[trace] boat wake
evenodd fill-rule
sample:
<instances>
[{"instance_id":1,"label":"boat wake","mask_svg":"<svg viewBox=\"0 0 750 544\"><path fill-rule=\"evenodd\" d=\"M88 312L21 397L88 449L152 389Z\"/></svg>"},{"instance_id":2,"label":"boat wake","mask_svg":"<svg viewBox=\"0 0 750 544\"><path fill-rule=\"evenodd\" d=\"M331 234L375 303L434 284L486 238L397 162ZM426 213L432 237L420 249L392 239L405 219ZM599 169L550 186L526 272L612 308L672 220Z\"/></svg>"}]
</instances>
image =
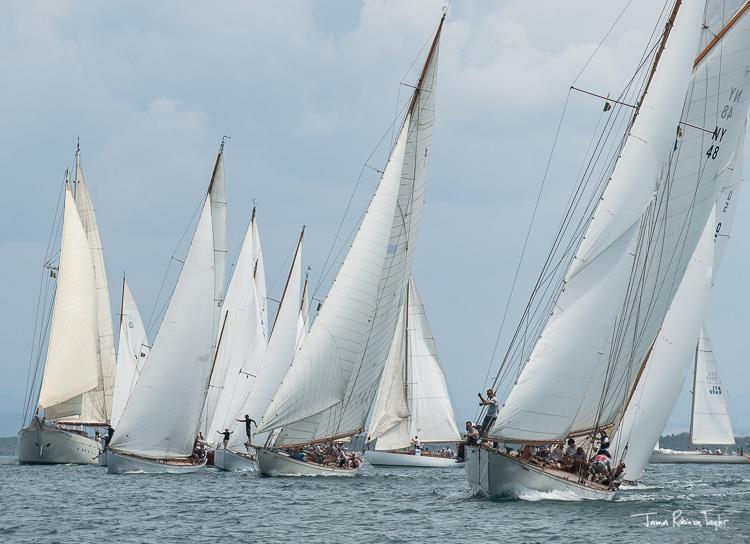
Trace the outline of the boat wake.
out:
<instances>
[{"instance_id":1,"label":"boat wake","mask_svg":"<svg viewBox=\"0 0 750 544\"><path fill-rule=\"evenodd\" d=\"M583 501L583 497L572 491L563 491L559 490L545 491L540 491L528 489L520 489L514 493L512 497L523 501L532 502L536 502L546 500L573 502Z\"/></svg>"}]
</instances>

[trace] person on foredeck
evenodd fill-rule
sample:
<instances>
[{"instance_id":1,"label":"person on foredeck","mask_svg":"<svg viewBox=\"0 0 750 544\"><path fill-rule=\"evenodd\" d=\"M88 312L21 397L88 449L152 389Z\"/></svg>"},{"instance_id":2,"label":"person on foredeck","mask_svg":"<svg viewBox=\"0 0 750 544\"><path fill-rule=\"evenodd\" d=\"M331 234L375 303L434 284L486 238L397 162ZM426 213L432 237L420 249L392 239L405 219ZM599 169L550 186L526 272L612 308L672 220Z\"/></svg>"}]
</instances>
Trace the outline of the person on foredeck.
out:
<instances>
[{"instance_id":1,"label":"person on foredeck","mask_svg":"<svg viewBox=\"0 0 750 544\"><path fill-rule=\"evenodd\" d=\"M419 450L421 450L421 442L418 437L419 436L415 436L411 441L411 445L413 448L415 452Z\"/></svg>"},{"instance_id":2,"label":"person on foredeck","mask_svg":"<svg viewBox=\"0 0 750 544\"><path fill-rule=\"evenodd\" d=\"M478 393L480 401L480 406L487 406L487 412L481 424L481 432L480 437L485 437L496 420L499 412L499 403L492 388L486 390L487 398L485 400L481 393Z\"/></svg>"},{"instance_id":3,"label":"person on foredeck","mask_svg":"<svg viewBox=\"0 0 750 544\"><path fill-rule=\"evenodd\" d=\"M624 475L624 470L626 466L624 462L621 460L616 469L609 474L602 483L608 487L608 489L613 490L613 491L619 488L623 479Z\"/></svg>"},{"instance_id":4,"label":"person on foredeck","mask_svg":"<svg viewBox=\"0 0 750 544\"><path fill-rule=\"evenodd\" d=\"M252 429L250 425L255 424L257 428L257 422L250 418L251 417L246 413L243 419L237 419L236 421L245 423L245 427L247 439L246 445L250 445L252 436Z\"/></svg>"},{"instance_id":5,"label":"person on foredeck","mask_svg":"<svg viewBox=\"0 0 750 544\"><path fill-rule=\"evenodd\" d=\"M610 444L610 440L606 432L607 431L602 430L600 436L598 440L600 445L599 444L599 449L597 453L602 453L608 450Z\"/></svg>"},{"instance_id":6,"label":"person on foredeck","mask_svg":"<svg viewBox=\"0 0 750 544\"><path fill-rule=\"evenodd\" d=\"M224 449L227 449L231 434L233 434L233 431L228 431L230 430L226 427L224 431L218 431L216 432L223 435L223 445Z\"/></svg>"},{"instance_id":7,"label":"person on foredeck","mask_svg":"<svg viewBox=\"0 0 750 544\"><path fill-rule=\"evenodd\" d=\"M466 435L464 441L458 444L458 449L457 460L465 460L465 445L473 446L479 444L479 432L472 422L473 421L466 421L465 425Z\"/></svg>"},{"instance_id":8,"label":"person on foredeck","mask_svg":"<svg viewBox=\"0 0 750 544\"><path fill-rule=\"evenodd\" d=\"M612 473L611 458L608 451L604 450L603 453L598 453L593 459L589 469L592 481L602 480L609 476Z\"/></svg>"}]
</instances>

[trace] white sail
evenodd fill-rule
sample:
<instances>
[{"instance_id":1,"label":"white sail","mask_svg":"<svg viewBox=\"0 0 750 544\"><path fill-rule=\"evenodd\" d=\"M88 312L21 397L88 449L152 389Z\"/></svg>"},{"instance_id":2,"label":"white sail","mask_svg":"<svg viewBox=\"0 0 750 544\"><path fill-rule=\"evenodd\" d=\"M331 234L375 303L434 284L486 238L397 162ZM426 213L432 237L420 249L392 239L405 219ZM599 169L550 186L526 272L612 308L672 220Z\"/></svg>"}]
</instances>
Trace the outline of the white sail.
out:
<instances>
[{"instance_id":1,"label":"white sail","mask_svg":"<svg viewBox=\"0 0 750 544\"><path fill-rule=\"evenodd\" d=\"M649 462L652 446L658 439L678 398L683 385L695 359L696 340L707 309L710 288L714 282L729 237L741 185L745 138L743 131L740 135L732 162L729 167L720 174L722 188L716 200L716 206L705 227L702 237L679 287L655 344L616 433L613 437L613 450L622 455L626 465L626 478L633 480L641 478L644 469Z\"/></svg>"},{"instance_id":2,"label":"white sail","mask_svg":"<svg viewBox=\"0 0 750 544\"><path fill-rule=\"evenodd\" d=\"M149 458L165 459L191 456L206 392L205 390L213 358L212 347L214 343L214 257L210 198L206 198L185 262L146 364L133 390L110 445L114 449Z\"/></svg>"},{"instance_id":3,"label":"white sail","mask_svg":"<svg viewBox=\"0 0 750 544\"><path fill-rule=\"evenodd\" d=\"M150 349L147 333L133 296L125 279L123 277L122 310L118 347L114 394L111 418L111 427L116 428L136 382L141 373Z\"/></svg>"},{"instance_id":4,"label":"white sail","mask_svg":"<svg viewBox=\"0 0 750 544\"><path fill-rule=\"evenodd\" d=\"M108 284L101 240L98 228L95 211L84 177L81 165L80 152L77 150L74 181L76 207L91 248L96 280L98 335L97 343L98 351L99 382L97 388L85 394L82 399L82 412L79 417L86 422L109 422L113 401L115 372L115 347Z\"/></svg>"},{"instance_id":5,"label":"white sail","mask_svg":"<svg viewBox=\"0 0 750 544\"><path fill-rule=\"evenodd\" d=\"M392 339L405 286L410 274L415 241L423 204L434 119L436 71L441 22L405 118L379 184L350 248L316 319L262 420L259 430L266 431L283 427L283 431L275 443L279 445L348 436L363 430Z\"/></svg>"},{"instance_id":6,"label":"white sail","mask_svg":"<svg viewBox=\"0 0 750 544\"><path fill-rule=\"evenodd\" d=\"M706 328L702 327L696 351L691 424L691 445L733 445L735 441L731 422L728 412L725 390L722 385L717 363Z\"/></svg>"},{"instance_id":7,"label":"white sail","mask_svg":"<svg viewBox=\"0 0 750 544\"><path fill-rule=\"evenodd\" d=\"M220 342L209 384L204 417L208 424L204 431L207 440L212 444L221 440L217 431L233 427L249 390L266 347L267 337L264 316L266 305L265 294L262 299L258 292L265 293L265 283L255 210L253 209L251 220L242 245L222 309L219 325Z\"/></svg>"},{"instance_id":8,"label":"white sail","mask_svg":"<svg viewBox=\"0 0 750 544\"><path fill-rule=\"evenodd\" d=\"M226 199L224 173L224 160L223 153L224 145L223 140L215 163L209 188L214 245L215 283L215 304L218 316L224 297L226 266L228 251L226 216L227 203Z\"/></svg>"},{"instance_id":9,"label":"white sail","mask_svg":"<svg viewBox=\"0 0 750 544\"><path fill-rule=\"evenodd\" d=\"M52 418L79 415L80 403L63 404L98 386L99 380L99 369L97 344L98 332L96 282L94 263L88 239L80 220L70 188L66 183L63 230L56 290L49 341L38 405L45 410L45 417Z\"/></svg>"},{"instance_id":10,"label":"white sail","mask_svg":"<svg viewBox=\"0 0 750 544\"><path fill-rule=\"evenodd\" d=\"M299 238L290 270L280 301L279 307L265 352L257 363L248 369L240 369L243 375L239 378L244 381L242 404L230 415L227 426L235 430L230 441L230 447L241 447L247 439L243 424L238 424L237 419L241 419L246 414L257 421L264 413L290 365L299 346L300 332L300 290L302 274L302 250L303 232ZM267 436L264 432L254 436L253 443L257 445L264 445Z\"/></svg>"},{"instance_id":11,"label":"white sail","mask_svg":"<svg viewBox=\"0 0 750 544\"><path fill-rule=\"evenodd\" d=\"M703 2L683 1L638 114L633 123L615 169L572 264L548 322L490 432L495 437L522 442L562 440L569 434L590 432L593 428L613 424L620 416L646 356L653 345L676 290L684 274L714 203L718 174L730 162L740 130L741 118L721 116L722 108L716 108L716 93L721 90L721 101L734 103L736 96L730 85L744 85L744 73L717 77L727 69L721 63L718 50L711 50L692 71L702 26ZM711 133L685 125L679 132L679 120L700 127L718 127L714 143Z\"/></svg>"},{"instance_id":12,"label":"white sail","mask_svg":"<svg viewBox=\"0 0 750 544\"><path fill-rule=\"evenodd\" d=\"M444 376L440 366L434 339L426 317L425 309L413 280L410 278L407 296L408 304L408 320L402 310L380 384L379 396L373 414L369 434L369 440L377 439L376 449L381 450L403 449L409 446L413 437L417 436L422 443L453 442L460 439Z\"/></svg>"}]
</instances>

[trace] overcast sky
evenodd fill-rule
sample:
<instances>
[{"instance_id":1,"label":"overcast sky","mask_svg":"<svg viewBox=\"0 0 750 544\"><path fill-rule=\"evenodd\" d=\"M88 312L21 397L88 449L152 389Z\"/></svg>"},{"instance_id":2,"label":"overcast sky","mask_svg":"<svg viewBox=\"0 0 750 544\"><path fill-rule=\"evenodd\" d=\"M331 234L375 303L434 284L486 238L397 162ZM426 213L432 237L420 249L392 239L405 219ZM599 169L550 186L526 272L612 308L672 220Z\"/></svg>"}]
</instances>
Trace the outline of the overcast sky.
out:
<instances>
[{"instance_id":1,"label":"overcast sky","mask_svg":"<svg viewBox=\"0 0 750 544\"><path fill-rule=\"evenodd\" d=\"M0 435L13 435L20 425L40 270L65 167L71 166L76 139L80 136L84 170L97 209L115 314L119 307L119 280L124 269L145 318L151 313L169 258L205 191L221 136L230 135L225 155L231 247L236 251L256 200L271 298L278 298L300 225L308 225L303 258L315 285L361 169L405 99L421 58L412 66L439 21L444 0L374 0L159 2L71 2L59 0L5 2L0 23L0 164L5 183L0 205L0 326L3 349L0 388ZM425 212L413 270L436 338L459 421L473 417L543 171L568 88L627 1L560 0L454 0L446 23L440 54L436 122ZM750 432L747 355L749 206L742 201L707 321L727 389L736 432ZM601 109L601 100L574 94L567 113L501 346L505 346L549 245ZM576 85L596 92L616 94L631 75L663 2L634 0ZM342 232L350 232L378 182L376 172L366 169ZM684 393L667 429L687 431L689 402ZM389 141L387 136L369 163L382 168Z\"/></svg>"}]
</instances>

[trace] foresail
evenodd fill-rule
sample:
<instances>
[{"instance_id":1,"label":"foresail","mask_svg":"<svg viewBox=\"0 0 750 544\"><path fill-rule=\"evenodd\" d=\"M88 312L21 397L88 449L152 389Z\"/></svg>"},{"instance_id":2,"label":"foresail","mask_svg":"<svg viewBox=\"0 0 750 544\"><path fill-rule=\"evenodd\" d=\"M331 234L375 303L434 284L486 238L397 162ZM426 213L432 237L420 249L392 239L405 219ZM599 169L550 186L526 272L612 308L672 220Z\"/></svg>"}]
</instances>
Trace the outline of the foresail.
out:
<instances>
[{"instance_id":1,"label":"foresail","mask_svg":"<svg viewBox=\"0 0 750 544\"><path fill-rule=\"evenodd\" d=\"M44 410L47 417L80 415L63 407L56 411L57 406L97 387L99 380L97 340L98 334L96 283L93 258L88 239L80 220L70 189L66 183L63 230L56 290L49 341L38 406Z\"/></svg>"},{"instance_id":2,"label":"foresail","mask_svg":"<svg viewBox=\"0 0 750 544\"><path fill-rule=\"evenodd\" d=\"M210 199L206 197L198 223L180 275L145 366L133 390L110 445L114 449L145 457L162 459L191 456L198 429L199 421L205 398L206 387L213 358L214 330L214 257Z\"/></svg>"},{"instance_id":3,"label":"foresail","mask_svg":"<svg viewBox=\"0 0 750 544\"><path fill-rule=\"evenodd\" d=\"M94 207L84 177L81 165L80 152L76 152L75 199L79 217L86 233L92 253L96 283L97 307L97 334L99 382L96 389L85 394L82 399L82 409L81 420L103 422L109 421L113 402L116 359L109 292L102 246Z\"/></svg>"},{"instance_id":4,"label":"foresail","mask_svg":"<svg viewBox=\"0 0 750 544\"><path fill-rule=\"evenodd\" d=\"M111 427L116 428L135 384L141 373L150 349L147 333L133 296L125 279L123 279L122 310L118 347L114 394L111 418Z\"/></svg>"},{"instance_id":5,"label":"foresail","mask_svg":"<svg viewBox=\"0 0 750 544\"><path fill-rule=\"evenodd\" d=\"M734 434L727 407L726 392L722 385L717 362L707 331L703 326L697 345L695 364L695 375L693 395L693 406L691 422L691 445L731 445L735 443Z\"/></svg>"},{"instance_id":6,"label":"foresail","mask_svg":"<svg viewBox=\"0 0 750 544\"><path fill-rule=\"evenodd\" d=\"M554 310L523 371L505 403L491 434L502 439L557 441L572 433L590 432L594 428L613 424L623 411L643 363L651 349L713 207L720 173L731 163L746 105L742 93L745 83L744 35L733 30L723 36L722 47L710 50L692 71L702 24L703 2L682 2L681 6L650 86L611 179L569 272ZM639 161L652 166L645 172Z\"/></svg>"},{"instance_id":7,"label":"foresail","mask_svg":"<svg viewBox=\"0 0 750 544\"><path fill-rule=\"evenodd\" d=\"M202 430L209 443L219 442L218 432L233 425L251 385L266 347L267 339L262 315L266 304L265 297L261 300L258 294L258 284L265 284L259 249L256 245L257 237L256 212L253 208L250 224L246 233L222 309L217 340L218 348L207 392L204 418L207 426Z\"/></svg>"}]
</instances>

